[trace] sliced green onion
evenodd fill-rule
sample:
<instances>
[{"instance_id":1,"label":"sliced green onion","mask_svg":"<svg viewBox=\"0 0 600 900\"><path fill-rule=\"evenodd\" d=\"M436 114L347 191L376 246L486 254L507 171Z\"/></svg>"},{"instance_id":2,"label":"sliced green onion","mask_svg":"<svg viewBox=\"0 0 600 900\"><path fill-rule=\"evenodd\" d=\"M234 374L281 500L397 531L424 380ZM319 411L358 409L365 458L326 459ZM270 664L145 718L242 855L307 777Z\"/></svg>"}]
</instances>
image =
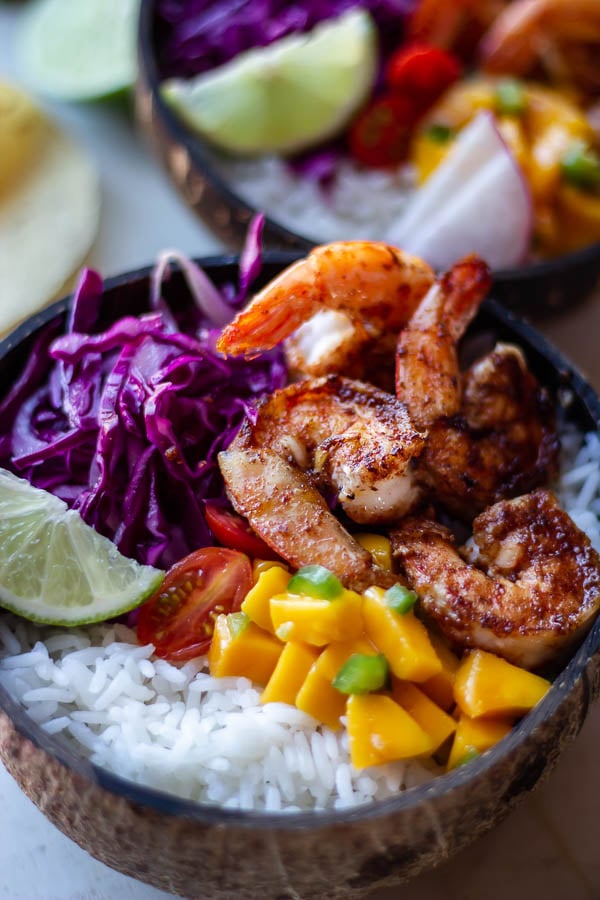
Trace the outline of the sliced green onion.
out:
<instances>
[{"instance_id":1,"label":"sliced green onion","mask_svg":"<svg viewBox=\"0 0 600 900\"><path fill-rule=\"evenodd\" d=\"M395 584L385 592L384 598L387 606L400 615L404 615L412 610L418 598L417 593L399 584Z\"/></svg>"},{"instance_id":2,"label":"sliced green onion","mask_svg":"<svg viewBox=\"0 0 600 900\"><path fill-rule=\"evenodd\" d=\"M245 612L237 612L228 614L227 619L230 633L234 639L238 637L249 627L250 620Z\"/></svg>"},{"instance_id":3,"label":"sliced green onion","mask_svg":"<svg viewBox=\"0 0 600 900\"><path fill-rule=\"evenodd\" d=\"M363 694L381 689L387 684L389 677L389 666L386 659L383 655L372 655L357 653L350 656L342 666L332 682L334 688L345 694Z\"/></svg>"},{"instance_id":4,"label":"sliced green onion","mask_svg":"<svg viewBox=\"0 0 600 900\"><path fill-rule=\"evenodd\" d=\"M310 565L302 568L290 578L287 588L288 593L303 594L318 599L334 599L343 593L344 589L338 578L328 569L320 565Z\"/></svg>"},{"instance_id":5,"label":"sliced green onion","mask_svg":"<svg viewBox=\"0 0 600 900\"><path fill-rule=\"evenodd\" d=\"M500 81L496 86L495 97L496 109L500 114L516 116L520 116L525 112L527 103L525 91L521 82L515 79L508 78Z\"/></svg>"},{"instance_id":6,"label":"sliced green onion","mask_svg":"<svg viewBox=\"0 0 600 900\"><path fill-rule=\"evenodd\" d=\"M562 173L565 181L578 188L585 189L592 189L600 185L600 156L582 140L577 140L570 144L561 162Z\"/></svg>"},{"instance_id":7,"label":"sliced green onion","mask_svg":"<svg viewBox=\"0 0 600 900\"><path fill-rule=\"evenodd\" d=\"M427 138L428 138L436 143L442 144L448 142L453 137L454 133L453 129L447 125L439 123L434 123L428 127L425 133Z\"/></svg>"}]
</instances>

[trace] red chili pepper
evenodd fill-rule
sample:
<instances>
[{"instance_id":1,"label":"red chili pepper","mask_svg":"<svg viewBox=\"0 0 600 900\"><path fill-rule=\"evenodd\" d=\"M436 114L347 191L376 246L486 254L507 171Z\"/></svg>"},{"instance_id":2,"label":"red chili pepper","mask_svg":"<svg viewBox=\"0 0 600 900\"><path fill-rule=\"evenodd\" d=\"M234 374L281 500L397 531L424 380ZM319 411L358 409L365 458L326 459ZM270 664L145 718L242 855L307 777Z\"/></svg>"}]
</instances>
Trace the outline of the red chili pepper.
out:
<instances>
[{"instance_id":1,"label":"red chili pepper","mask_svg":"<svg viewBox=\"0 0 600 900\"><path fill-rule=\"evenodd\" d=\"M443 49L422 43L413 43L402 47L392 55L387 65L385 74L386 82L393 91L406 93L430 104L448 87L460 77L462 69L461 63L454 55Z\"/></svg>"},{"instance_id":2,"label":"red chili pepper","mask_svg":"<svg viewBox=\"0 0 600 900\"><path fill-rule=\"evenodd\" d=\"M387 93L377 98L359 114L350 128L349 141L351 155L365 165L373 167L384 167L396 164L406 158L414 126L421 113L419 107L411 97L400 94Z\"/></svg>"}]
</instances>

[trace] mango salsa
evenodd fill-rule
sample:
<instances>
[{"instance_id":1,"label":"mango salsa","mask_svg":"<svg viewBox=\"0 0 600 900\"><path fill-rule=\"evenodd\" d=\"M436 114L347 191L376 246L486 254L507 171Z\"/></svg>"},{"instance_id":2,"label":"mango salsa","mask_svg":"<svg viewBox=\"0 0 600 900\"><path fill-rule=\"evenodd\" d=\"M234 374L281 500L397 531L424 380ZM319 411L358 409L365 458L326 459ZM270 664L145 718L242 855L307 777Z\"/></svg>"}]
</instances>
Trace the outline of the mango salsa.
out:
<instances>
[{"instance_id":1,"label":"mango salsa","mask_svg":"<svg viewBox=\"0 0 600 900\"><path fill-rule=\"evenodd\" d=\"M440 672L420 684L422 691L444 710L448 712L454 705L454 684L455 676L460 664L459 658L450 650L445 641L434 633L430 633L430 640L442 665Z\"/></svg>"},{"instance_id":2,"label":"mango salsa","mask_svg":"<svg viewBox=\"0 0 600 900\"><path fill-rule=\"evenodd\" d=\"M457 703L463 713L472 718L495 716L520 716L532 709L543 697L550 688L550 682L495 655L481 650L469 652L464 658L456 675L454 687L454 695Z\"/></svg>"},{"instance_id":3,"label":"mango salsa","mask_svg":"<svg viewBox=\"0 0 600 900\"><path fill-rule=\"evenodd\" d=\"M259 573L254 587L249 591L244 600L241 607L251 620L263 629L273 633L274 631L270 610L270 601L272 597L285 591L290 578L289 572L284 568L276 564L272 564Z\"/></svg>"},{"instance_id":4,"label":"mango salsa","mask_svg":"<svg viewBox=\"0 0 600 900\"><path fill-rule=\"evenodd\" d=\"M363 597L352 591L344 590L341 595L332 600L315 598L297 594L283 593L272 597L270 601L270 612L275 633L284 641L301 641L317 646L324 646L333 641L344 641L358 637L363 631L362 609Z\"/></svg>"},{"instance_id":5,"label":"mango salsa","mask_svg":"<svg viewBox=\"0 0 600 900\"><path fill-rule=\"evenodd\" d=\"M208 657L210 674L216 677L244 676L259 684L265 685L269 681L283 648L283 644L279 640L250 621L244 613L235 613L228 615L221 614L217 617Z\"/></svg>"},{"instance_id":6,"label":"mango salsa","mask_svg":"<svg viewBox=\"0 0 600 900\"><path fill-rule=\"evenodd\" d=\"M261 702L265 704L271 702L281 702L294 705L298 693L310 669L318 657L319 651L315 648L305 644L294 642L288 642L283 649L272 674L261 696Z\"/></svg>"},{"instance_id":7,"label":"mango salsa","mask_svg":"<svg viewBox=\"0 0 600 900\"><path fill-rule=\"evenodd\" d=\"M308 673L305 680L296 697L296 706L336 731L340 726L340 717L344 714L346 705L346 696L333 687L332 682L345 662L355 653L362 653L376 655L376 651L363 636L353 641L335 642L330 644L321 654Z\"/></svg>"},{"instance_id":8,"label":"mango salsa","mask_svg":"<svg viewBox=\"0 0 600 900\"><path fill-rule=\"evenodd\" d=\"M421 728L428 734L435 746L434 750L438 749L456 729L456 721L445 712L414 684L410 682L394 680L392 693L395 701L408 712Z\"/></svg>"},{"instance_id":9,"label":"mango salsa","mask_svg":"<svg viewBox=\"0 0 600 900\"><path fill-rule=\"evenodd\" d=\"M462 714L459 719L447 766L448 770L462 764L477 755L492 747L511 731L515 720L509 718L487 719L472 719Z\"/></svg>"},{"instance_id":10,"label":"mango salsa","mask_svg":"<svg viewBox=\"0 0 600 900\"><path fill-rule=\"evenodd\" d=\"M380 764L393 760L431 754L435 749L435 742L406 711L388 696L382 694L350 695L346 707L351 760L354 767L358 769Z\"/></svg>"},{"instance_id":11,"label":"mango salsa","mask_svg":"<svg viewBox=\"0 0 600 900\"><path fill-rule=\"evenodd\" d=\"M389 538L376 534L361 532L353 535L359 544L370 553L378 566L388 571L393 571L391 545Z\"/></svg>"},{"instance_id":12,"label":"mango salsa","mask_svg":"<svg viewBox=\"0 0 600 900\"><path fill-rule=\"evenodd\" d=\"M395 612L387 605L384 591L376 586L365 590L363 605L363 613L365 633L378 650L386 656L393 674L399 679L420 682L425 681L442 671L442 664L433 647L426 628L415 616L412 611L402 615Z\"/></svg>"},{"instance_id":13,"label":"mango salsa","mask_svg":"<svg viewBox=\"0 0 600 900\"><path fill-rule=\"evenodd\" d=\"M436 138L445 131L457 134L483 109L495 115L498 128L526 178L533 200L535 249L545 255L551 256L577 249L598 240L598 225L600 198L597 192L580 184L565 201L564 189L574 185L565 175L565 163L573 146L578 144L587 147L594 159L598 160L598 141L588 117L570 92L528 81L502 78L478 77L458 82L446 91L420 124L412 142L411 159L417 174L417 181L420 185L432 174L452 148L453 138L442 143Z\"/></svg>"}]
</instances>

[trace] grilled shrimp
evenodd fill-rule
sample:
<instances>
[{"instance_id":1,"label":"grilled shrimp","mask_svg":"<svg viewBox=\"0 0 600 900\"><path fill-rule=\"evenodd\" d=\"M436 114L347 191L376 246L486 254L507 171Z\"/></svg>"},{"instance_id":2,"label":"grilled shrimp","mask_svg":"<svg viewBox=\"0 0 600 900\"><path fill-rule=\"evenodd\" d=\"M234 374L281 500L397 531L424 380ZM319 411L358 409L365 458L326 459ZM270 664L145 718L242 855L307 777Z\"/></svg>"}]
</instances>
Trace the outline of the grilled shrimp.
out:
<instances>
[{"instance_id":1,"label":"grilled shrimp","mask_svg":"<svg viewBox=\"0 0 600 900\"><path fill-rule=\"evenodd\" d=\"M459 412L461 402L460 379L457 345L488 291L491 283L490 271L486 264L478 257L468 257L456 264L436 282L422 300L407 325L399 334L396 363L396 394L406 405L413 421L422 429L426 429L443 416L449 417Z\"/></svg>"},{"instance_id":2,"label":"grilled shrimp","mask_svg":"<svg viewBox=\"0 0 600 900\"><path fill-rule=\"evenodd\" d=\"M553 409L548 396L529 371L519 348L501 344L461 375L458 362L457 343L478 308L489 285L489 272L480 260L467 259L456 265L430 290L399 337L396 380L398 397L405 402L414 423L428 434L425 447L416 464L416 478L428 494L451 512L468 520L496 501L522 493L550 480L557 470L558 446Z\"/></svg>"},{"instance_id":3,"label":"grilled shrimp","mask_svg":"<svg viewBox=\"0 0 600 900\"><path fill-rule=\"evenodd\" d=\"M463 376L460 414L449 418L443 417L429 426L427 444L419 460L418 479L431 495L451 512L468 520L492 503L504 498L517 496L551 480L557 474L559 443L556 430L554 407L546 390L542 388L529 370L521 350L514 345L498 344L493 351L474 363Z\"/></svg>"},{"instance_id":4,"label":"grilled shrimp","mask_svg":"<svg viewBox=\"0 0 600 900\"><path fill-rule=\"evenodd\" d=\"M228 450L219 454L219 465L225 481L230 499L235 509L249 520L256 532L294 568L319 563L334 572L347 587L359 591L374 584L386 588L402 579L378 567L370 554L347 532L329 509L324 499L304 471L271 449L237 446L233 443Z\"/></svg>"},{"instance_id":5,"label":"grilled shrimp","mask_svg":"<svg viewBox=\"0 0 600 900\"><path fill-rule=\"evenodd\" d=\"M558 659L585 633L600 605L600 559L587 537L561 508L551 491L541 490L495 504L474 520L472 539L459 551L455 548L451 533L443 526L433 521L409 517L390 535L395 559L401 564L409 582L419 595L422 609L451 641L465 648L475 647L493 652L520 666L535 669Z\"/></svg>"},{"instance_id":6,"label":"grilled shrimp","mask_svg":"<svg viewBox=\"0 0 600 900\"><path fill-rule=\"evenodd\" d=\"M217 350L230 355L251 355L272 348L288 337L288 351L291 368L304 374L319 375L334 372L359 377L365 374L364 363L383 335L391 352L398 331L409 319L417 305L434 281L434 273L425 262L390 245L378 242L350 241L333 243L314 248L308 256L291 265L254 297L252 301L223 331L217 343Z\"/></svg>"},{"instance_id":7,"label":"grilled shrimp","mask_svg":"<svg viewBox=\"0 0 600 900\"><path fill-rule=\"evenodd\" d=\"M346 585L361 590L371 584L388 585L398 579L376 567L371 557L341 525L318 490L334 491L347 514L357 522L395 521L420 499L413 481L410 461L423 447L424 437L412 427L404 406L392 396L373 387L335 376L318 379L308 379L277 391L260 402L252 419L247 418L228 450L219 454L219 464L233 507L248 519L255 531L294 567L320 562L335 572Z\"/></svg>"},{"instance_id":8,"label":"grilled shrimp","mask_svg":"<svg viewBox=\"0 0 600 900\"><path fill-rule=\"evenodd\" d=\"M307 379L276 391L260 402L253 421L246 419L233 443L236 448L268 448L311 475L315 484L328 492L333 491L346 514L356 522L382 524L395 521L413 507L419 498L410 463L423 449L426 437L414 428L404 405L391 395L372 386L338 376L328 376L317 379Z\"/></svg>"},{"instance_id":9,"label":"grilled shrimp","mask_svg":"<svg viewBox=\"0 0 600 900\"><path fill-rule=\"evenodd\" d=\"M600 5L597 0L517 0L506 7L484 37L481 48L482 65L489 72L525 75L540 66L553 78L563 84L568 83L591 94L600 90Z\"/></svg>"}]
</instances>

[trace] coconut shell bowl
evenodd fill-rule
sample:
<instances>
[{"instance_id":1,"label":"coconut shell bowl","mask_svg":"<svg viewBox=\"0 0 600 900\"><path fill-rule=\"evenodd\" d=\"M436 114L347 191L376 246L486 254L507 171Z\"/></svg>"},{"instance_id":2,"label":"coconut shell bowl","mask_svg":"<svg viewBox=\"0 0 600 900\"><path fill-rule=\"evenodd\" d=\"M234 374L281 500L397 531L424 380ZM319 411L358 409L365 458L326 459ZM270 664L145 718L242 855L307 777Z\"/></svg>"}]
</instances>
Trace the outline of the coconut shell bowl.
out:
<instances>
[{"instance_id":1,"label":"coconut shell bowl","mask_svg":"<svg viewBox=\"0 0 600 900\"><path fill-rule=\"evenodd\" d=\"M139 74L136 91L136 114L139 122L184 200L224 243L236 251L241 249L250 220L259 210L240 195L228 179L216 150L185 124L161 96L157 46L160 36L160 26L156 14L156 0L142 0L138 36ZM494 272L494 295L500 302L532 319L543 318L559 311L566 311L589 295L600 278L600 241L587 247L555 258ZM317 242L310 235L295 232L271 215L266 217L263 238L267 247L305 251ZM331 239L345 239L344 233Z\"/></svg>"},{"instance_id":2,"label":"coconut shell bowl","mask_svg":"<svg viewBox=\"0 0 600 900\"><path fill-rule=\"evenodd\" d=\"M345 810L274 813L230 810L192 802L133 783L96 766L41 729L5 691L0 687L0 758L26 794L57 827L102 862L133 877L189 898L306 898L361 898L377 887L392 887L438 865L497 823L549 773L567 745L577 736L593 700L600 694L600 622L599 618L542 700L499 744L465 765L387 799ZM566 416L582 430L597 429L600 423L600 401L592 389L537 332L489 299L471 329L480 343L497 339L512 341L523 347L534 374L556 395L571 397ZM65 319L70 300L66 297L30 319L0 343L0 371L4 387L10 385L24 364L37 333L53 319ZM109 280L105 286L106 320L143 311L148 298L149 268ZM215 258L201 262L216 284L235 280L237 268L233 258ZM291 257L282 253L268 256L261 275L263 283L274 276ZM170 298L185 297L182 277L174 274L167 284Z\"/></svg>"}]
</instances>

